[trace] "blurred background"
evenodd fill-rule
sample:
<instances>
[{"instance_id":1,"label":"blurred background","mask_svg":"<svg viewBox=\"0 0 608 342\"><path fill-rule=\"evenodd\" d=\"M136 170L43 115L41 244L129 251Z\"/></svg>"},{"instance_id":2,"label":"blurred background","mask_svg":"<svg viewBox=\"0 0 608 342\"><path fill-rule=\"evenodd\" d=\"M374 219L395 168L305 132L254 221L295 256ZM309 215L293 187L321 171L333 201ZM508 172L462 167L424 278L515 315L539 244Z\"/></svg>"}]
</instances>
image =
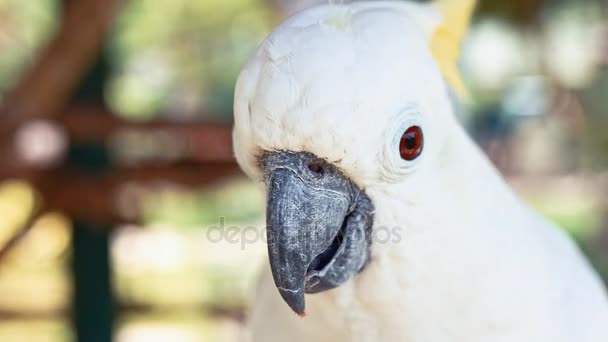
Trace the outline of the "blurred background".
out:
<instances>
[{"instance_id":1,"label":"blurred background","mask_svg":"<svg viewBox=\"0 0 608 342\"><path fill-rule=\"evenodd\" d=\"M208 233L218 226L263 226L263 199L259 188L245 179L232 159L230 136L233 89L240 66L271 29L289 14L323 0L0 0L0 341L120 341L241 341L248 296L265 256L264 243L213 242ZM608 274L608 2L601 0L482 0L462 57L462 70L474 99L460 110L463 123L518 192L531 205L570 232L607 280Z\"/></svg>"}]
</instances>

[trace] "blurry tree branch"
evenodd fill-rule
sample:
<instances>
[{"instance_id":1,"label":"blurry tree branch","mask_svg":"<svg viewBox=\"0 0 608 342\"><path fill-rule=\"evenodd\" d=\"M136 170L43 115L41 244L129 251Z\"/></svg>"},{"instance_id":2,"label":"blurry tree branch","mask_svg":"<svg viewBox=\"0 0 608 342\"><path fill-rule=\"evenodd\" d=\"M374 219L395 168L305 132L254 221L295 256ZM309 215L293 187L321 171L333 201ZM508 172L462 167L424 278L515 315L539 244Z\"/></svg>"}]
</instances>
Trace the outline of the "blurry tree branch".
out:
<instances>
[{"instance_id":1,"label":"blurry tree branch","mask_svg":"<svg viewBox=\"0 0 608 342\"><path fill-rule=\"evenodd\" d=\"M58 118L58 122L65 130L71 142L106 142L113 134L129 130L141 132L162 132L187 145L188 149L187 161L202 162L230 162L234 161L232 146L232 126L227 124L216 124L185 122L153 121L140 123L121 119L114 114L102 108L82 106L71 106L65 114Z\"/></svg>"},{"instance_id":2,"label":"blurry tree branch","mask_svg":"<svg viewBox=\"0 0 608 342\"><path fill-rule=\"evenodd\" d=\"M137 218L125 217L118 206L121 191L125 185L134 184L153 187L160 184L191 187L201 187L225 178L239 174L239 170L234 162L216 162L215 163L193 164L144 165L136 167L129 167L115 168L100 175L90 175L77 170L64 167L48 171L41 175L37 173L25 173L20 170L16 171L17 175L7 174L5 169L0 169L0 179L17 176L32 182L38 191L43 194L44 208L48 210L56 210L64 213L71 217L86 218L92 222L105 223L116 223L129 221Z\"/></svg>"},{"instance_id":3,"label":"blurry tree branch","mask_svg":"<svg viewBox=\"0 0 608 342\"><path fill-rule=\"evenodd\" d=\"M17 178L31 182L41 193L45 209L59 210L74 218L82 218L95 222L125 222L117 206L117 198L125 185L135 183L146 185L160 183L190 186L203 186L239 172L232 155L231 128L227 125L210 125L195 123L181 123L159 122L137 123L123 120L101 107L67 106L75 89L100 53L122 0L65 0L59 28L46 47L42 50L33 64L7 96L0 110L0 179ZM168 162L138 164L134 166L115 166L101 173L91 174L84 170L62 165L51 168L37 168L22 161L13 148L13 135L24 122L39 118L53 120L63 128L72 147L82 144L106 145L116 133L127 130L146 133L161 132L177 140L186 147L186 154L179 159ZM30 228L24 227L23 234Z\"/></svg>"},{"instance_id":4,"label":"blurry tree branch","mask_svg":"<svg viewBox=\"0 0 608 342\"><path fill-rule=\"evenodd\" d=\"M47 117L59 114L84 73L91 65L104 43L106 35L110 28L121 0L71 0L65 2L61 23L58 31L23 77L6 97L6 102L0 112L0 132L2 136L10 135L21 122L29 118Z\"/></svg>"},{"instance_id":5,"label":"blurry tree branch","mask_svg":"<svg viewBox=\"0 0 608 342\"><path fill-rule=\"evenodd\" d=\"M45 195L46 202L51 209L63 212L72 217L83 217L92 222L107 223L115 223L133 220L137 221L139 217L125 217L118 206L121 191L125 185L134 184L152 186L160 184L172 184L178 186L201 187L238 173L238 168L232 163L218 163L213 165L153 166L145 166L134 168L125 168L115 169L99 176L87 176L73 170L58 170L46 181L40 182L36 185ZM137 202L129 205L138 206Z\"/></svg>"}]
</instances>

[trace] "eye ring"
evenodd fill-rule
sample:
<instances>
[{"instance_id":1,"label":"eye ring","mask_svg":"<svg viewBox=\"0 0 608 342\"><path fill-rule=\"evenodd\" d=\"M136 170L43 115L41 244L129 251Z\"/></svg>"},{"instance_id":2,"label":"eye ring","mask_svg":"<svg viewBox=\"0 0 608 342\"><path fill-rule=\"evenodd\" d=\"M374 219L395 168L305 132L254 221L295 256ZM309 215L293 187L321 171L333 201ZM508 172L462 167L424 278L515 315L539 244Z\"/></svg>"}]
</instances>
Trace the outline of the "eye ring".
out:
<instances>
[{"instance_id":1,"label":"eye ring","mask_svg":"<svg viewBox=\"0 0 608 342\"><path fill-rule=\"evenodd\" d=\"M410 161L414 160L420 156L424 148L424 135L420 126L415 125L407 128L403 133L400 139L399 144L399 149L400 155L403 160Z\"/></svg>"},{"instance_id":2,"label":"eye ring","mask_svg":"<svg viewBox=\"0 0 608 342\"><path fill-rule=\"evenodd\" d=\"M424 133L424 150L428 152L432 149L432 143L431 139L432 131L429 130L425 118L422 114L423 110L419 104L408 103L403 106L401 110L397 113L388 121L388 125L386 129L388 138L384 146L380 163L382 167L381 176L382 179L389 182L399 182L403 176L417 170L426 158L428 153L422 153L411 160L404 159L401 155L400 151L401 139L406 131L411 127L416 126L420 128Z\"/></svg>"}]
</instances>

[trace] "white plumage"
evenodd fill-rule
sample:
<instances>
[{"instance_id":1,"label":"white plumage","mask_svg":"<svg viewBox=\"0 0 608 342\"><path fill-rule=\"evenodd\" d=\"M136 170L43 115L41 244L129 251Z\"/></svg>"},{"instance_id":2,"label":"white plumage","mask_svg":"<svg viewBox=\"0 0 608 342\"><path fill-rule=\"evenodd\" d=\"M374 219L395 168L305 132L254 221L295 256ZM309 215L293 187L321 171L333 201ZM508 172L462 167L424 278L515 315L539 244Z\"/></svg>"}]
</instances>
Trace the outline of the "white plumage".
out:
<instances>
[{"instance_id":1,"label":"white plumage","mask_svg":"<svg viewBox=\"0 0 608 342\"><path fill-rule=\"evenodd\" d=\"M234 141L238 162L251 177L260 180L259 159L263 151L284 150L311 152L337 165L370 196L376 207L374 230L393 230L392 242L372 244L372 258L365 271L335 290L307 296L307 317L302 319L293 314L278 294L268 270L260 282L250 321L255 342L291 341L518 342L608 342L608 300L600 281L568 236L520 202L456 120L439 68L429 48L429 37L441 19L431 6L411 3L378 1L316 7L300 13L280 25L261 45L241 72L236 91ZM398 144L403 128L414 123L424 129L425 147L421 157L409 163L399 158Z\"/></svg>"}]
</instances>

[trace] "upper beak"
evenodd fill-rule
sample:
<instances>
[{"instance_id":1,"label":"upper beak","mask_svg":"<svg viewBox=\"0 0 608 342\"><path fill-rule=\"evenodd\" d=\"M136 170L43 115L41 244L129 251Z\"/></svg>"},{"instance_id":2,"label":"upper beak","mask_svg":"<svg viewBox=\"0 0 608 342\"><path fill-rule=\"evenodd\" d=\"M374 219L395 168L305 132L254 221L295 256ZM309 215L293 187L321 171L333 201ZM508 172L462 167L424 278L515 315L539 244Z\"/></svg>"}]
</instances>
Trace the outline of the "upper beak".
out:
<instances>
[{"instance_id":1,"label":"upper beak","mask_svg":"<svg viewBox=\"0 0 608 342\"><path fill-rule=\"evenodd\" d=\"M368 197L334 166L309 153L275 152L265 154L261 162L266 176L267 192L267 233L270 264L275 283L281 295L294 312L302 315L305 310L305 293L315 293L337 287L361 271L368 260L371 228L373 217L373 208Z\"/></svg>"}]
</instances>

